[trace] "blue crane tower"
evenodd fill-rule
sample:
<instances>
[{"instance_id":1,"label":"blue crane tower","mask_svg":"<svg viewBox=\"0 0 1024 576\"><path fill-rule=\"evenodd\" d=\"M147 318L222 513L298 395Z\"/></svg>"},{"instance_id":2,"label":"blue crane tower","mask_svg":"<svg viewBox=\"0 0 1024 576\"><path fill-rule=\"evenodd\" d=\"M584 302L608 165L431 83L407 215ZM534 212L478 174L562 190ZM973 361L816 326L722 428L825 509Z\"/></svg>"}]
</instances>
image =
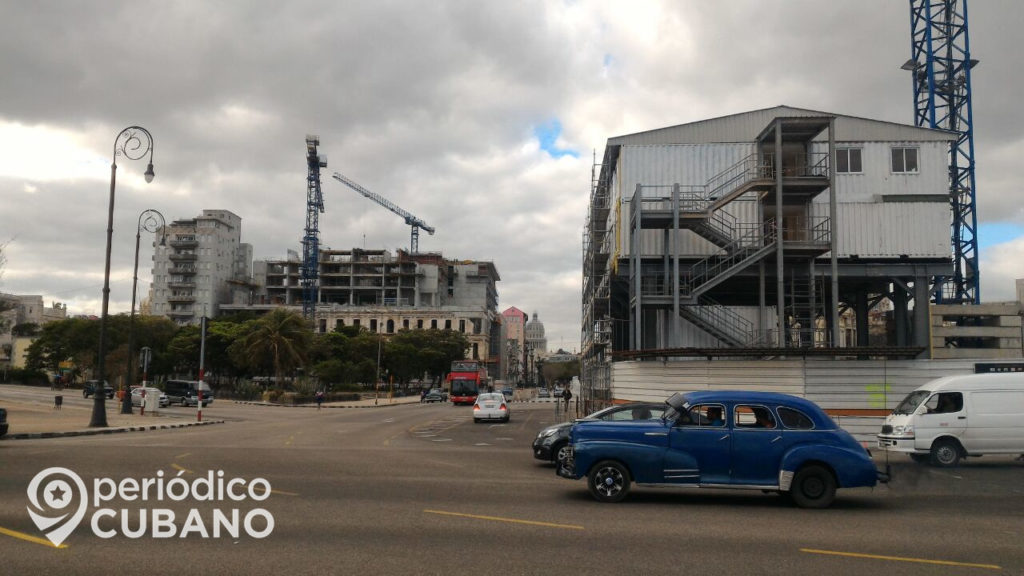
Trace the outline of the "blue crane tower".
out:
<instances>
[{"instance_id":1,"label":"blue crane tower","mask_svg":"<svg viewBox=\"0 0 1024 576\"><path fill-rule=\"evenodd\" d=\"M326 156L318 155L317 148L320 139L315 135L306 135L307 155L307 211L305 229L305 234L302 241L303 249L303 258L300 279L303 290L303 313L304 317L311 320L315 312L319 280L319 214L324 212L324 208L321 190L320 169L327 166Z\"/></svg>"},{"instance_id":2,"label":"blue crane tower","mask_svg":"<svg viewBox=\"0 0 1024 576\"><path fill-rule=\"evenodd\" d=\"M934 297L936 302L980 304L980 292L978 258L975 171L971 94L971 70L979 61L970 58L967 10L967 0L910 0L911 44L912 57L901 68L912 72L916 126L947 130L958 134L951 146L949 161L949 195L952 211L952 243L954 262L954 278L937 278Z\"/></svg>"},{"instance_id":3,"label":"blue crane tower","mask_svg":"<svg viewBox=\"0 0 1024 576\"><path fill-rule=\"evenodd\" d=\"M357 183L337 172L334 172L333 177L357 192L377 203L403 218L406 224L411 225L411 239L410 246L412 254L418 253L418 245L419 229L423 229L433 236L435 229L427 224L422 220L394 204L385 198L377 194L366 189Z\"/></svg>"}]
</instances>

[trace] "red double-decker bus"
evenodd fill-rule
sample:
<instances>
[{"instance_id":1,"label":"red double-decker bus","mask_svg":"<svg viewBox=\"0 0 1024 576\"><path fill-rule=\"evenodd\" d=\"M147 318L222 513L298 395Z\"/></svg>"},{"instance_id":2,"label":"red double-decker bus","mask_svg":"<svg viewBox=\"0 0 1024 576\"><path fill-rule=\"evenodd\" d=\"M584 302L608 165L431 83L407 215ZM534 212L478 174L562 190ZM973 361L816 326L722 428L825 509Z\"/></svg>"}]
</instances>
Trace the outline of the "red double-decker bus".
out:
<instances>
[{"instance_id":1,"label":"red double-decker bus","mask_svg":"<svg viewBox=\"0 0 1024 576\"><path fill-rule=\"evenodd\" d=\"M478 361L470 360L459 360L452 363L451 370L446 379L450 400L454 404L471 404L475 403L481 387L485 385L486 378Z\"/></svg>"}]
</instances>

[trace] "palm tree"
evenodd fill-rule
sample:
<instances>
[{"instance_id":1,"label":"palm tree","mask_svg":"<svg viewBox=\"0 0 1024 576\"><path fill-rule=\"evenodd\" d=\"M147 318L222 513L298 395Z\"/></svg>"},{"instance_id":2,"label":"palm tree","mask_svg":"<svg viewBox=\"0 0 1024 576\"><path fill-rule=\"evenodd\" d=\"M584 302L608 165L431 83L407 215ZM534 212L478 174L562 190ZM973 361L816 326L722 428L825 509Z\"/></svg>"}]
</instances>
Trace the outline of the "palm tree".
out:
<instances>
[{"instance_id":1,"label":"palm tree","mask_svg":"<svg viewBox=\"0 0 1024 576\"><path fill-rule=\"evenodd\" d=\"M267 315L253 322L253 328L238 343L247 363L255 368L271 363L278 386L283 382L282 376L306 363L312 340L312 332L302 316L283 308L277 308Z\"/></svg>"}]
</instances>

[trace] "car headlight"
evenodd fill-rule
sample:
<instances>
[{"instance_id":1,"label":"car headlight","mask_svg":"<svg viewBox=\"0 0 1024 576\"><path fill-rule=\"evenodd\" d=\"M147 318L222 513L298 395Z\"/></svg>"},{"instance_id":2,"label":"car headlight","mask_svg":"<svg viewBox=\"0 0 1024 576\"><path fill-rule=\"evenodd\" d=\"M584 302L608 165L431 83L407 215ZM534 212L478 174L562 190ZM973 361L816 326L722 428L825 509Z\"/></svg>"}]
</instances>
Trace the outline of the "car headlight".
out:
<instances>
[{"instance_id":1,"label":"car headlight","mask_svg":"<svg viewBox=\"0 0 1024 576\"><path fill-rule=\"evenodd\" d=\"M893 435L897 436L914 437L914 425L907 425L905 426L895 426L893 429Z\"/></svg>"},{"instance_id":2,"label":"car headlight","mask_svg":"<svg viewBox=\"0 0 1024 576\"><path fill-rule=\"evenodd\" d=\"M544 438L549 437L553 435L557 432L557 429L549 429L547 430L543 430L538 434L538 438Z\"/></svg>"}]
</instances>

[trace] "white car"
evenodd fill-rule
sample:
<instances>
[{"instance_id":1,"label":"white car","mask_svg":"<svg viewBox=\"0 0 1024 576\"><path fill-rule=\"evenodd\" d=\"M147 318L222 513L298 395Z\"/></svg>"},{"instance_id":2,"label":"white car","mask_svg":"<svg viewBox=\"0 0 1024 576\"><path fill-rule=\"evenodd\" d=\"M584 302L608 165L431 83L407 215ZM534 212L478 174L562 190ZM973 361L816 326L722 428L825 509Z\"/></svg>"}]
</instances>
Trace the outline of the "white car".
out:
<instances>
[{"instance_id":1,"label":"white car","mask_svg":"<svg viewBox=\"0 0 1024 576\"><path fill-rule=\"evenodd\" d=\"M473 407L473 417L475 423L487 420L495 420L506 422L510 421L510 410L503 394L499 393L484 393L478 395L477 399Z\"/></svg>"},{"instance_id":2,"label":"white car","mask_svg":"<svg viewBox=\"0 0 1024 576\"><path fill-rule=\"evenodd\" d=\"M163 392L156 388L146 388L147 396L151 394L159 394L158 407L165 407L169 406L169 399ZM131 390L131 399L132 405L138 407L142 405L142 394L141 396L142 388L140 387L133 387Z\"/></svg>"}]
</instances>

